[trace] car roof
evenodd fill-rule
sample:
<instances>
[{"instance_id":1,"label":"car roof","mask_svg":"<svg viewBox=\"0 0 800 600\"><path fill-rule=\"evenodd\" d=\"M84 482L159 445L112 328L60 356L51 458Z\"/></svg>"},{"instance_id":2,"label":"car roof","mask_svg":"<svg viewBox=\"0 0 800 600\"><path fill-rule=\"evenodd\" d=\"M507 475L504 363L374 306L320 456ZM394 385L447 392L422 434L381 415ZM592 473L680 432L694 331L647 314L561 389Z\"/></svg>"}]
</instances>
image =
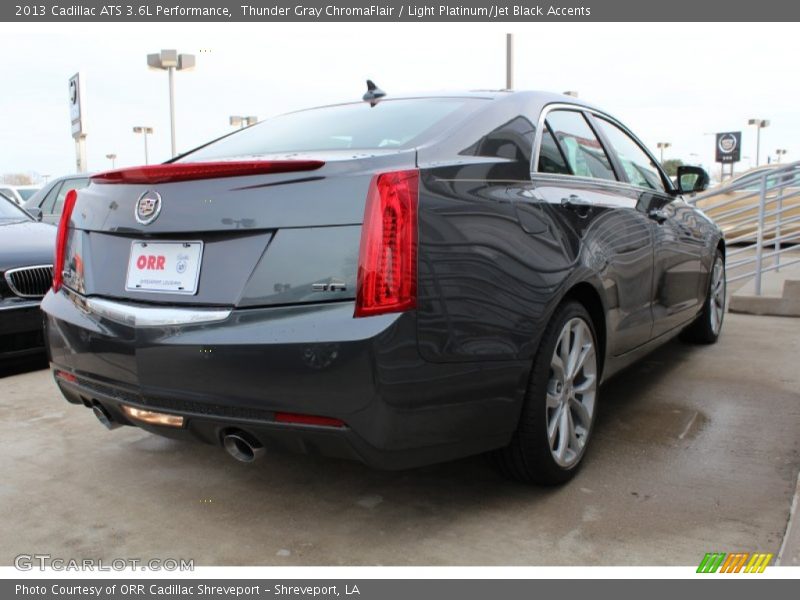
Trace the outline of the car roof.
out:
<instances>
[{"instance_id":1,"label":"car roof","mask_svg":"<svg viewBox=\"0 0 800 600\"><path fill-rule=\"evenodd\" d=\"M570 104L580 107L607 112L589 103L572 96L544 91L532 90L476 89L478 90L450 90L417 92L389 93L375 101L379 102L384 101L418 99L469 98L500 101L512 98L542 107L549 104L559 103ZM360 98L346 101L317 106L312 106L290 112L300 112L304 111L363 102Z\"/></svg>"}]
</instances>

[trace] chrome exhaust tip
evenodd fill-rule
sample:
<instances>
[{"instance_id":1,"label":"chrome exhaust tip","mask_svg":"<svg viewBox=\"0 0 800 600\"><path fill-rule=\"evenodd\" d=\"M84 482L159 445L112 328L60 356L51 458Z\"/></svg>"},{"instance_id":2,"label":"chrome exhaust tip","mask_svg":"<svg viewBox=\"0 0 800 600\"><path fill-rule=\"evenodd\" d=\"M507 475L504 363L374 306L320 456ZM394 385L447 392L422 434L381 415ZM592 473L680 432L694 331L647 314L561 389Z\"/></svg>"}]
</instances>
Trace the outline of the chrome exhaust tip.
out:
<instances>
[{"instance_id":1,"label":"chrome exhaust tip","mask_svg":"<svg viewBox=\"0 0 800 600\"><path fill-rule=\"evenodd\" d=\"M110 414L108 412L103 406L99 404L95 404L92 408L94 414L100 423L109 430L113 430L121 425L120 423L114 421Z\"/></svg>"},{"instance_id":2,"label":"chrome exhaust tip","mask_svg":"<svg viewBox=\"0 0 800 600\"><path fill-rule=\"evenodd\" d=\"M240 431L227 433L223 437L223 445L228 454L238 461L248 463L252 462L264 455L265 449L259 442L249 435Z\"/></svg>"}]
</instances>

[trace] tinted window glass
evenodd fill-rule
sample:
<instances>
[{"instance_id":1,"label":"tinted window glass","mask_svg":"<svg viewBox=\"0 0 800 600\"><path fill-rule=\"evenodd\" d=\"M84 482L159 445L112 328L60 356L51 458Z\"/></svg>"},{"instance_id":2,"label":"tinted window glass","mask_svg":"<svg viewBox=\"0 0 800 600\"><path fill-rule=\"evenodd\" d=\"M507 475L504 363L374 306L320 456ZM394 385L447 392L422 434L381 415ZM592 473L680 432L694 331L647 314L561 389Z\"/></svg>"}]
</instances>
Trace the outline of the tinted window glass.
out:
<instances>
[{"instance_id":1,"label":"tinted window glass","mask_svg":"<svg viewBox=\"0 0 800 600\"><path fill-rule=\"evenodd\" d=\"M59 190L62 186L61 182L55 184L49 192L40 206L43 212L49 214L53 212L53 207Z\"/></svg>"},{"instance_id":2,"label":"tinted window glass","mask_svg":"<svg viewBox=\"0 0 800 600\"><path fill-rule=\"evenodd\" d=\"M73 179L65 180L58 193L55 197L55 201L53 205L52 211L45 211L54 214L60 214L62 210L65 198L68 192L73 189L77 190L87 186L89 181L89 178L79 178L77 179Z\"/></svg>"},{"instance_id":3,"label":"tinted window glass","mask_svg":"<svg viewBox=\"0 0 800 600\"><path fill-rule=\"evenodd\" d=\"M36 188L26 188L22 189L18 189L18 192L22 199L26 201L35 194L39 190Z\"/></svg>"},{"instance_id":4,"label":"tinted window glass","mask_svg":"<svg viewBox=\"0 0 800 600\"><path fill-rule=\"evenodd\" d=\"M596 122L618 156L629 182L635 185L656 190L664 191L665 187L658 168L655 163L649 156L628 134L612 123L597 117Z\"/></svg>"},{"instance_id":5,"label":"tinted window glass","mask_svg":"<svg viewBox=\"0 0 800 600\"><path fill-rule=\"evenodd\" d=\"M574 175L610 180L616 180L611 164L602 146L582 114L574 111L557 110L549 113L547 120L548 125L559 144Z\"/></svg>"},{"instance_id":6,"label":"tinted window glass","mask_svg":"<svg viewBox=\"0 0 800 600\"><path fill-rule=\"evenodd\" d=\"M487 175L488 179L523 180L530 180L530 172L531 152L535 130L535 126L526 117L518 116L488 132L478 140L459 154L502 159L506 161L493 167Z\"/></svg>"},{"instance_id":7,"label":"tinted window glass","mask_svg":"<svg viewBox=\"0 0 800 600\"><path fill-rule=\"evenodd\" d=\"M572 172L566 163L562 152L553 137L548 127L545 127L542 138L539 156L538 172L545 173L553 173L571 175Z\"/></svg>"},{"instance_id":8,"label":"tinted window glass","mask_svg":"<svg viewBox=\"0 0 800 600\"><path fill-rule=\"evenodd\" d=\"M192 161L275 153L353 149L398 149L412 146L411 142L467 105L477 106L484 101L475 99L427 98L391 101L386 99L373 106L366 102L318 108L287 114L270 119L210 144L191 153L186 159Z\"/></svg>"}]
</instances>

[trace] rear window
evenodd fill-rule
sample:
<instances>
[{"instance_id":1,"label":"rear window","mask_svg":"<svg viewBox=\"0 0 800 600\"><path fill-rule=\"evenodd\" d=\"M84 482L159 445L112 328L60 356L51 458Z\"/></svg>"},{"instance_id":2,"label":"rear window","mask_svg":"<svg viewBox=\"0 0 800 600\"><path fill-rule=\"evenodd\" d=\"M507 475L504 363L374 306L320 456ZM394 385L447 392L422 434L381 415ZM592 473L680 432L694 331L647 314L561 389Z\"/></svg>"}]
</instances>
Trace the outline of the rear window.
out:
<instances>
[{"instance_id":1,"label":"rear window","mask_svg":"<svg viewBox=\"0 0 800 600\"><path fill-rule=\"evenodd\" d=\"M367 102L316 108L278 116L216 141L191 153L186 158L192 161L209 160L277 153L358 149L363 150L408 148L436 126L457 118L459 110L467 105L476 105L480 100L464 98L427 98L402 100L383 100L372 106Z\"/></svg>"}]
</instances>

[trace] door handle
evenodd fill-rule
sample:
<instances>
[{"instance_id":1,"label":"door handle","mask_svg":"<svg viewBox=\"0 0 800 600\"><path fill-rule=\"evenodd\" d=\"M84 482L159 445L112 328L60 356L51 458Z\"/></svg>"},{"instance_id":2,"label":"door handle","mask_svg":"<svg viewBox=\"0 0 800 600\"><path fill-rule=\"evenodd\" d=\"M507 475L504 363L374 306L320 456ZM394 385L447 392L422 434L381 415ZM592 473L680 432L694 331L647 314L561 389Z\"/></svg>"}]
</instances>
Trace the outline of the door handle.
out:
<instances>
[{"instance_id":1,"label":"door handle","mask_svg":"<svg viewBox=\"0 0 800 600\"><path fill-rule=\"evenodd\" d=\"M662 224L668 220L668 215L664 210L658 209L653 209L648 212L648 217L656 221L657 223Z\"/></svg>"},{"instance_id":2,"label":"door handle","mask_svg":"<svg viewBox=\"0 0 800 600\"><path fill-rule=\"evenodd\" d=\"M591 205L589 202L574 194L570 194L569 196L561 199L561 205L566 208L573 209L587 209L591 207Z\"/></svg>"}]
</instances>

